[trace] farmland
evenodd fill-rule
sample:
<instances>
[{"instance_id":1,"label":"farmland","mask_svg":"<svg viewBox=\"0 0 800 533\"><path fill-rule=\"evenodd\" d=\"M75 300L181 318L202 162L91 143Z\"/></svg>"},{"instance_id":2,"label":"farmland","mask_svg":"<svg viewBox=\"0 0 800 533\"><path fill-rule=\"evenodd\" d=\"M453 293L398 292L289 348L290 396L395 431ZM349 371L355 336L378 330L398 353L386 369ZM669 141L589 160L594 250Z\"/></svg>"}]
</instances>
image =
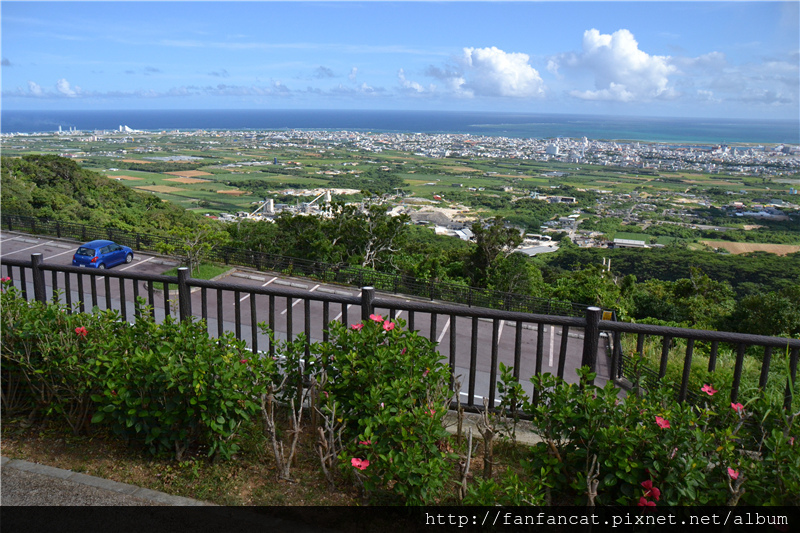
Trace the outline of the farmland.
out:
<instances>
[{"instance_id":1,"label":"farmland","mask_svg":"<svg viewBox=\"0 0 800 533\"><path fill-rule=\"evenodd\" d=\"M788 249L757 245L800 245L796 218L800 164L798 153L773 147L727 147L687 148L560 139L542 141L448 135L357 134L344 132L282 131L277 132L178 131L94 134L42 135L4 139L3 154L52 153L77 159L84 168L96 170L128 186L198 213L213 215L253 211L265 198L289 205L300 205L302 191L338 190L333 199L358 203L367 198L411 211L423 204L446 213L456 210L469 221L498 215L524 230L538 233L545 224L553 231L564 231L582 246L598 246L604 239L623 238L659 245L681 242L703 246L702 240L716 240L706 231L726 231L725 241L747 241L748 246L714 246L730 250L792 252ZM735 236L757 225L765 226L757 232L762 241ZM565 196L576 199L572 204L550 204L540 199ZM557 221L569 213L578 215L570 226ZM746 215L755 210L761 216L755 225ZM607 219L620 220L617 226L609 230ZM547 155L552 146L558 146L557 155Z\"/></svg>"}]
</instances>

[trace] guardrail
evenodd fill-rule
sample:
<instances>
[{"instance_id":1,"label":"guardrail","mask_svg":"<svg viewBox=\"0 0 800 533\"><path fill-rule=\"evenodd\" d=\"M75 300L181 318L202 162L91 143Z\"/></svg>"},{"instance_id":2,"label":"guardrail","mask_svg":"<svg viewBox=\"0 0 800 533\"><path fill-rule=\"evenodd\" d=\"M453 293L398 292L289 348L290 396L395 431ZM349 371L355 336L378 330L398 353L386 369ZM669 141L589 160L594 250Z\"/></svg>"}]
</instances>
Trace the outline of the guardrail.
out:
<instances>
[{"instance_id":1,"label":"guardrail","mask_svg":"<svg viewBox=\"0 0 800 533\"><path fill-rule=\"evenodd\" d=\"M514 376L519 381L522 357L535 357L535 373L542 373L544 326L550 325L562 328L557 374L563 378L570 330L583 329L581 365L596 371L599 365L597 357L601 330L611 334L610 378L616 380L623 376L623 361L619 339L620 334L637 334L637 351L642 352L646 336L661 337L663 346L659 378L665 375L672 340L680 338L687 341L681 384L678 393L679 402L687 400L689 377L695 341L711 341L710 372L714 372L720 343L732 344L736 349L736 365L731 391L731 402L738 398L746 347L759 346L764 348L759 385L763 390L770 379L770 363L775 348L791 351L784 406L791 406L800 349L800 340L725 332L635 324L602 319L602 309L590 306L581 318L398 300L379 295L373 287L363 287L359 296L348 296L271 286L260 287L190 278L186 268L179 268L177 276L154 275L45 264L41 254L33 254L30 260L0 258L8 277L17 280L24 298L47 302L46 272L50 273L51 298L63 300L68 307L86 311L86 295L91 299L92 307L99 306L98 278L102 278L105 309L112 309L112 280L117 280L118 307L123 319L128 320L136 298L140 296L139 282L146 282L144 292L154 314L157 307L167 316L171 315L170 291L158 291L153 287L157 282L177 285L177 315L182 321L194 318L191 296L192 288L200 291L200 318L208 320L213 298L216 306L217 335L223 335L225 317L231 308L223 305L223 293L233 294L233 327L236 337L241 339L243 302L248 296L251 327L250 346L254 353L259 353L259 341L255 326L257 319L256 295L267 296L269 300L267 325L274 330L276 322L276 298L286 298L286 338L294 338L293 309L296 300L303 301L303 331L308 339L313 338L310 307L312 302L320 302L322 306L321 338L328 341L327 324L331 322L331 305L339 305L342 322L348 323L348 306L358 306L359 319L366 320L377 309L387 309L392 320L400 310L408 313L408 328L415 330L417 316L424 313L430 317L429 339L436 341L437 317L444 316L450 319L449 363L454 373L459 352L456 329L456 318L471 319L466 407L475 408L479 342L478 335L479 319L492 322L492 337L489 348L489 405L494 406L497 397L498 345L500 321L513 322L515 331L514 354ZM522 354L522 331L525 324L537 330L535 354ZM77 289L78 301L72 301L73 289ZM132 290L128 292L128 281L132 282ZM267 347L274 354L274 344Z\"/></svg>"}]
</instances>

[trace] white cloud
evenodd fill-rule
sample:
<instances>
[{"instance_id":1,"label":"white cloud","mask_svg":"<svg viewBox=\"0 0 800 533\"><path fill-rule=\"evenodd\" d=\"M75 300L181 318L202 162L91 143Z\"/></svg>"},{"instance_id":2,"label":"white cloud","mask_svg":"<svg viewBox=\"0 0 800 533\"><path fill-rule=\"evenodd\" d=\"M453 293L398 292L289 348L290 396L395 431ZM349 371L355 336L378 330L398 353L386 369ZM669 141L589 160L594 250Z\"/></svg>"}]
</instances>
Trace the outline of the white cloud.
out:
<instances>
[{"instance_id":1,"label":"white cloud","mask_svg":"<svg viewBox=\"0 0 800 533\"><path fill-rule=\"evenodd\" d=\"M470 98L477 96L523 98L543 97L545 86L537 70L529 64L529 55L522 53L509 53L494 47L486 48L464 48L461 56L455 58L451 64L441 68L431 65L426 69L425 74L443 82L445 91L456 96Z\"/></svg>"},{"instance_id":2,"label":"white cloud","mask_svg":"<svg viewBox=\"0 0 800 533\"><path fill-rule=\"evenodd\" d=\"M699 101L703 101L711 103L719 103L722 101L714 95L713 91L702 89L698 89L696 95L696 96Z\"/></svg>"},{"instance_id":3,"label":"white cloud","mask_svg":"<svg viewBox=\"0 0 800 533\"><path fill-rule=\"evenodd\" d=\"M800 68L796 59L790 53L785 59L766 59L762 62L748 63L738 65L730 64L723 53L714 52L694 58L674 58L671 63L678 67L683 78L678 81L680 89L686 89L687 94L695 94L697 99L702 102L719 103L729 101L772 106L783 105L796 105L800 97Z\"/></svg>"},{"instance_id":4,"label":"white cloud","mask_svg":"<svg viewBox=\"0 0 800 533\"><path fill-rule=\"evenodd\" d=\"M379 87L376 88L362 82L362 83L353 87L340 84L338 86L331 88L328 92L319 90L318 93L322 95L329 94L340 96L345 96L358 97L364 95L375 95L384 93L385 89Z\"/></svg>"},{"instance_id":5,"label":"white cloud","mask_svg":"<svg viewBox=\"0 0 800 533\"><path fill-rule=\"evenodd\" d=\"M70 84L67 80L62 78L57 81L56 87L59 93L66 96L73 97L77 96L80 89L77 86L74 90Z\"/></svg>"},{"instance_id":6,"label":"white cloud","mask_svg":"<svg viewBox=\"0 0 800 533\"><path fill-rule=\"evenodd\" d=\"M581 54L565 54L553 59L548 67L551 72L558 72L559 67L566 67L590 72L594 77L594 90L574 90L569 93L578 98L592 100L607 100L627 102L636 101L646 101L658 98L670 98L676 95L675 90L669 86L670 80L669 76L677 72L677 67L671 63L671 57L651 55L641 50L632 33L626 29L621 29L611 34L601 34L596 28L584 32Z\"/></svg>"},{"instance_id":7,"label":"white cloud","mask_svg":"<svg viewBox=\"0 0 800 533\"><path fill-rule=\"evenodd\" d=\"M608 88L600 90L590 91L579 91L575 90L569 93L580 99L598 101L606 101L631 102L637 99L635 94L626 89L624 85L618 84L611 82Z\"/></svg>"},{"instance_id":8,"label":"white cloud","mask_svg":"<svg viewBox=\"0 0 800 533\"><path fill-rule=\"evenodd\" d=\"M43 93L41 86L36 83L32 81L28 81L28 85L30 93L35 96L41 96Z\"/></svg>"},{"instance_id":9,"label":"white cloud","mask_svg":"<svg viewBox=\"0 0 800 533\"><path fill-rule=\"evenodd\" d=\"M404 69L400 68L398 72L398 79L400 83L401 87L409 92L420 94L425 92L425 88L417 82L412 81L407 79L404 72ZM430 88L433 89L433 87Z\"/></svg>"},{"instance_id":10,"label":"white cloud","mask_svg":"<svg viewBox=\"0 0 800 533\"><path fill-rule=\"evenodd\" d=\"M348 77L351 81L355 81L357 76L358 71L357 67L353 67L350 72L348 76Z\"/></svg>"},{"instance_id":11,"label":"white cloud","mask_svg":"<svg viewBox=\"0 0 800 533\"><path fill-rule=\"evenodd\" d=\"M544 95L544 84L537 70L529 65L529 55L522 53L508 53L495 47L489 48L464 48L461 62L464 68L465 79L464 88L470 90L476 95L526 98L531 97L540 97Z\"/></svg>"}]
</instances>

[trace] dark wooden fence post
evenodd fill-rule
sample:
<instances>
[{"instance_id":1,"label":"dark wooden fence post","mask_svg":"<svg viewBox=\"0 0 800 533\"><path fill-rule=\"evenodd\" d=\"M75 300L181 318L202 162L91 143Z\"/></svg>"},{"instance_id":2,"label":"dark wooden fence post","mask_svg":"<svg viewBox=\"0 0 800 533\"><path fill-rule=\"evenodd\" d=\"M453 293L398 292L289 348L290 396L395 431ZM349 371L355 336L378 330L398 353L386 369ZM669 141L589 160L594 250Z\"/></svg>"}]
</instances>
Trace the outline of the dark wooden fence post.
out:
<instances>
[{"instance_id":1,"label":"dark wooden fence post","mask_svg":"<svg viewBox=\"0 0 800 533\"><path fill-rule=\"evenodd\" d=\"M588 366L591 372L596 372L597 354L599 343L599 322L603 311L597 307L588 307L586 310L586 325L584 331L584 338L582 359L581 366Z\"/></svg>"},{"instance_id":2,"label":"dark wooden fence post","mask_svg":"<svg viewBox=\"0 0 800 533\"><path fill-rule=\"evenodd\" d=\"M362 321L368 320L371 314L374 314L373 302L375 298L375 291L374 287L362 287L361 313L361 317Z\"/></svg>"},{"instance_id":3,"label":"dark wooden fence post","mask_svg":"<svg viewBox=\"0 0 800 533\"><path fill-rule=\"evenodd\" d=\"M788 377L785 391L784 408L786 411L790 411L792 405L794 389L796 383L797 375L798 359L800 359L800 347L794 347L791 351L790 360L789 377Z\"/></svg>"},{"instance_id":4,"label":"dark wooden fence post","mask_svg":"<svg viewBox=\"0 0 800 533\"><path fill-rule=\"evenodd\" d=\"M44 271L40 269L43 261L43 257L41 253L31 254L32 270L32 274L34 289L34 296L35 300L44 303L46 302L46 291Z\"/></svg>"},{"instance_id":5,"label":"dark wooden fence post","mask_svg":"<svg viewBox=\"0 0 800 533\"><path fill-rule=\"evenodd\" d=\"M190 301L190 288L188 285L187 281L189 277L189 271L188 267L179 267L177 272L178 276L178 289L179 311L179 317L181 321L189 320L191 316Z\"/></svg>"}]
</instances>

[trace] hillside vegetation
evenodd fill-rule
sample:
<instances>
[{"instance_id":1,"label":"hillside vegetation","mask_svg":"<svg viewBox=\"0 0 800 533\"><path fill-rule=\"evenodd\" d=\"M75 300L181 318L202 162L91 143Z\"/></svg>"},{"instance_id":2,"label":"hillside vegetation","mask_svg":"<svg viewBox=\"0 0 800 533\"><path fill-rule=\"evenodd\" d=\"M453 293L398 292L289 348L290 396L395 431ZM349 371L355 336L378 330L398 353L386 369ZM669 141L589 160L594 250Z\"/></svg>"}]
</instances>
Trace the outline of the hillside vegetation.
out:
<instances>
[{"instance_id":1,"label":"hillside vegetation","mask_svg":"<svg viewBox=\"0 0 800 533\"><path fill-rule=\"evenodd\" d=\"M164 202L152 194L135 191L128 187L99 173L83 169L75 161L52 155L30 155L23 158L2 157L2 197L0 206L3 212L32 216L49 217L55 220L84 223L133 231L168 230L177 226L194 226L198 217L171 203Z\"/></svg>"}]
</instances>

